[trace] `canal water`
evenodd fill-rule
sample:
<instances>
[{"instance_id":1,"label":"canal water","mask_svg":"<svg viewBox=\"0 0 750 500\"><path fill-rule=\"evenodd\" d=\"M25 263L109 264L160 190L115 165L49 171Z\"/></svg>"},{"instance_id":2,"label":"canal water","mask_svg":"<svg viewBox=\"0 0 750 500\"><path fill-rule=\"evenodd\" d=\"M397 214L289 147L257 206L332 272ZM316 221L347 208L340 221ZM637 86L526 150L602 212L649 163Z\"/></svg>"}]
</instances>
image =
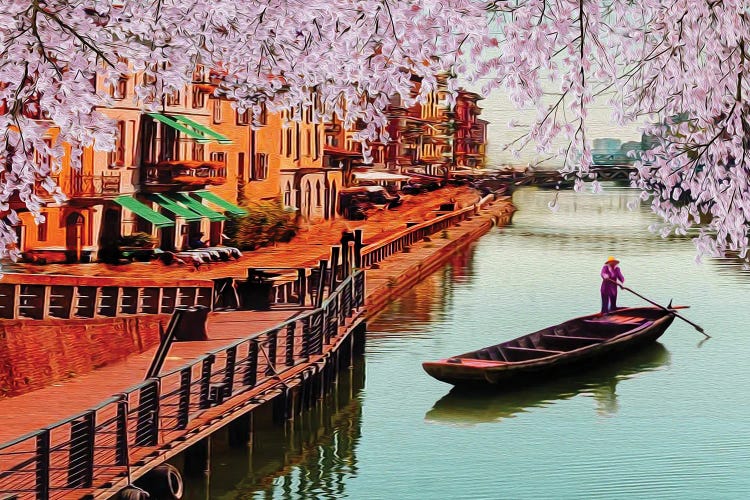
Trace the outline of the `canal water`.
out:
<instances>
[{"instance_id":1,"label":"canal water","mask_svg":"<svg viewBox=\"0 0 750 500\"><path fill-rule=\"evenodd\" d=\"M396 302L369 324L366 359L345 375L325 406L286 426L256 433L253 453L216 451L210 479L189 484L190 498L520 499L559 498L728 498L747 498L750 494L750 355L750 274L733 260L709 260L696 265L694 246L685 238L663 239L646 231L655 218L646 208L630 211L627 204L638 197L637 192L609 185L603 194L560 192L558 212L547 209L555 192L526 187L513 195L518 210L511 226L494 230ZM419 363L483 347L599 309L599 271L609 255L619 258L627 285L654 300L692 306L683 313L714 336L708 339L677 319L658 344L614 363L518 392L466 396L425 375ZM619 305L641 305L643 301L620 291Z\"/></svg>"}]
</instances>

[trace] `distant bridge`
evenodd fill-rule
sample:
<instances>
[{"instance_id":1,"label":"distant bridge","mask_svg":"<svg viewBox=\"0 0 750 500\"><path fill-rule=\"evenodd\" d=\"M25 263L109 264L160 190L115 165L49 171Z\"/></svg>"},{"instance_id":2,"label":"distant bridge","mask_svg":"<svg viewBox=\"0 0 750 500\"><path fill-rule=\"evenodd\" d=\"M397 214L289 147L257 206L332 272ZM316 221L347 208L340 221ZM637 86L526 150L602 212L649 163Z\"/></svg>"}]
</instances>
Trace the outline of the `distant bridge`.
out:
<instances>
[{"instance_id":1,"label":"distant bridge","mask_svg":"<svg viewBox=\"0 0 750 500\"><path fill-rule=\"evenodd\" d=\"M526 172L514 179L514 185L518 186L529 185L545 186L572 185L575 178L575 174L566 174L565 176L558 171L554 170L538 171ZM598 165L591 168L590 172L596 174L596 180L601 181L629 181L631 174L638 170L631 166L615 165Z\"/></svg>"}]
</instances>

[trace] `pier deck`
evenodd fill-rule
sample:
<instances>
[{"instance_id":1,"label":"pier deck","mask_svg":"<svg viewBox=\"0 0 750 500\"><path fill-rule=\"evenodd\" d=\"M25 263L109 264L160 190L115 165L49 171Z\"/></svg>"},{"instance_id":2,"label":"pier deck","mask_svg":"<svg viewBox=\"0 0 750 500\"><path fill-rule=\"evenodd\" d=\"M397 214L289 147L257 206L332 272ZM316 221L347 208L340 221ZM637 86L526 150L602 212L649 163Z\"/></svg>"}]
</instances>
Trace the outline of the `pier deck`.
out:
<instances>
[{"instance_id":1,"label":"pier deck","mask_svg":"<svg viewBox=\"0 0 750 500\"><path fill-rule=\"evenodd\" d=\"M131 356L123 361L24 395L0 400L0 412L3 424L0 428L0 444L80 412L143 380L158 347L158 345L140 354ZM173 343L161 372L166 372L195 360L206 353L279 324L299 313L301 310L244 311L211 313L207 325L208 341L177 342Z\"/></svg>"},{"instance_id":2,"label":"pier deck","mask_svg":"<svg viewBox=\"0 0 750 500\"><path fill-rule=\"evenodd\" d=\"M36 497L65 498L91 492L95 498L107 498L124 486L123 471L128 462L133 480L245 412L279 395L286 399L285 387L296 387L298 402L310 399L320 387L330 383L332 371L351 357L355 342L350 334L364 320L363 307L366 303L368 316L383 308L387 302L438 267L454 251L487 231L499 213L480 204L389 237L363 251L363 264L374 267L367 273L374 281L366 283L361 271L342 282L319 310L293 309L211 313L207 329L210 341L174 343L158 380L142 381L154 355L155 348L124 361L23 396L0 400L0 414L5 425L0 428L0 442L17 439L6 446L5 454L26 461L5 471L7 487L0 486L0 491L23 493L18 498ZM91 454L86 462L73 462L80 454ZM113 480L98 491L105 478ZM68 419L51 427L50 421ZM30 430L33 434L17 438Z\"/></svg>"}]
</instances>

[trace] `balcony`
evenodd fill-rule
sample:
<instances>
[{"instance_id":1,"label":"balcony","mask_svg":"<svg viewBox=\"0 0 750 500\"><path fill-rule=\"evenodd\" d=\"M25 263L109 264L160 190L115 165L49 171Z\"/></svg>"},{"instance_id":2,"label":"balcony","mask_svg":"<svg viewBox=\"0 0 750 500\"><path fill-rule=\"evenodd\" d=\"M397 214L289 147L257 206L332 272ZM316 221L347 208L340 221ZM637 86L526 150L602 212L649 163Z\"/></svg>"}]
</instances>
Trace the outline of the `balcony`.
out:
<instances>
[{"instance_id":1,"label":"balcony","mask_svg":"<svg viewBox=\"0 0 750 500\"><path fill-rule=\"evenodd\" d=\"M113 198L117 196L121 193L121 177L120 173L115 173L95 175L79 175L74 172L69 180L70 185L68 190L65 185L61 186L62 190L71 198Z\"/></svg>"},{"instance_id":2,"label":"balcony","mask_svg":"<svg viewBox=\"0 0 750 500\"><path fill-rule=\"evenodd\" d=\"M209 185L223 185L226 181L227 174L226 163L218 161L178 160L174 161L164 161L154 164L145 164L142 185L145 191L154 193L158 192L179 191L198 189L202 189Z\"/></svg>"},{"instance_id":3,"label":"balcony","mask_svg":"<svg viewBox=\"0 0 750 500\"><path fill-rule=\"evenodd\" d=\"M79 174L74 171L69 177L61 177L57 175L50 176L53 181L57 184L70 201L94 199L110 199L118 196L121 192L121 175L117 173L93 175L94 174ZM54 198L39 182L34 189L36 194L45 201L50 201Z\"/></svg>"}]
</instances>

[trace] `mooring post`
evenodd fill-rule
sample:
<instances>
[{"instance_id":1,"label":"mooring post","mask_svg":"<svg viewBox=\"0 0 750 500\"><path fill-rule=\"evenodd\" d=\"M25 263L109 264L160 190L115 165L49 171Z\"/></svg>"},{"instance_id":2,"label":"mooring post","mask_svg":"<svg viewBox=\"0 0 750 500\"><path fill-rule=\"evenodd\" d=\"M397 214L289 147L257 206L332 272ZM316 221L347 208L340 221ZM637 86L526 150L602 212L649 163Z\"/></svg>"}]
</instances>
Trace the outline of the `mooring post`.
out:
<instances>
[{"instance_id":1,"label":"mooring post","mask_svg":"<svg viewBox=\"0 0 750 500\"><path fill-rule=\"evenodd\" d=\"M199 441L185 451L184 456L184 472L187 477L198 477L202 475L206 476L210 475L211 467L210 457L211 453L211 435Z\"/></svg>"},{"instance_id":2,"label":"mooring post","mask_svg":"<svg viewBox=\"0 0 750 500\"><path fill-rule=\"evenodd\" d=\"M275 423L282 423L289 419L289 408L292 395L291 391L292 390L285 386L281 393L272 400L272 418Z\"/></svg>"},{"instance_id":3,"label":"mooring post","mask_svg":"<svg viewBox=\"0 0 750 500\"><path fill-rule=\"evenodd\" d=\"M227 427L228 439L229 446L233 448L239 449L248 447L251 441L252 431L252 411L232 421Z\"/></svg>"}]
</instances>

